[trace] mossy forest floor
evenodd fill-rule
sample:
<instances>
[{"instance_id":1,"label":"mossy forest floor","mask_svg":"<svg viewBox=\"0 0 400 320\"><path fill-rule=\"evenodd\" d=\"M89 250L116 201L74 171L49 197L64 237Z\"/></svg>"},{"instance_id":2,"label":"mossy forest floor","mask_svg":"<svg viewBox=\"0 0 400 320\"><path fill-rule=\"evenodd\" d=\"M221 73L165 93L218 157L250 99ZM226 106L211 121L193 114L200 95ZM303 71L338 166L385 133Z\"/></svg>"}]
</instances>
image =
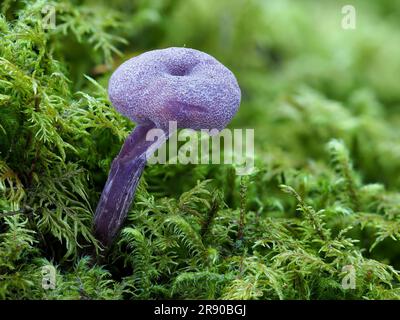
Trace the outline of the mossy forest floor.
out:
<instances>
[{"instance_id":1,"label":"mossy forest floor","mask_svg":"<svg viewBox=\"0 0 400 320\"><path fill-rule=\"evenodd\" d=\"M346 30L341 27L343 1L181 0L52 1L32 0L2 0L0 21L0 299L396 299L400 298L400 166L400 1L352 1L357 16L356 29ZM93 215L111 163L134 124L117 113L108 100L106 89L110 74L122 61L146 51L171 46L193 47L213 55L235 73L242 90L242 105L229 128L255 128L255 172L248 176L237 176L233 165L150 165L146 167L125 226L104 259L96 261L94 254L99 247L92 233ZM55 289L46 289L42 285L42 267L56 269Z\"/></svg>"}]
</instances>

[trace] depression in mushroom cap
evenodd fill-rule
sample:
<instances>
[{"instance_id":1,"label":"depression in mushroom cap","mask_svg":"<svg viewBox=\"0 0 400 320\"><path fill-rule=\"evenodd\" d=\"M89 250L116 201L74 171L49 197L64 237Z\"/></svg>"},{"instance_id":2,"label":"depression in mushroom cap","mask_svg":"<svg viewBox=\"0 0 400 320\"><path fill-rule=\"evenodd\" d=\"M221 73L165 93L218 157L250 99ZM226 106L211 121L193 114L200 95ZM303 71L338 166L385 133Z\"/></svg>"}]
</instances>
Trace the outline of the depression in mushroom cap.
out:
<instances>
[{"instance_id":1,"label":"depression in mushroom cap","mask_svg":"<svg viewBox=\"0 0 400 320\"><path fill-rule=\"evenodd\" d=\"M207 129L222 129L226 126L237 111L239 107L241 96L240 88L232 72L210 55L194 49L184 48L168 48L144 53L125 62L114 72L109 82L109 96L112 103L119 112L139 124L153 122L157 127L166 129L169 121L177 121L178 128Z\"/></svg>"}]
</instances>

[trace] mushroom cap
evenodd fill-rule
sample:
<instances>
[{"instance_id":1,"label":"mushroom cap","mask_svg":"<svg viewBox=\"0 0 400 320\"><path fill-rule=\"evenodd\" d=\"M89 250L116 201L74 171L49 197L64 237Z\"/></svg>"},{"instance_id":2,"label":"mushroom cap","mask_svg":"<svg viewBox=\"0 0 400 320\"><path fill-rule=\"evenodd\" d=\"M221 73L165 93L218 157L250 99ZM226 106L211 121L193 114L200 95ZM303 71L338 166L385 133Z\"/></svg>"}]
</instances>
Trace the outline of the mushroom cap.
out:
<instances>
[{"instance_id":1,"label":"mushroom cap","mask_svg":"<svg viewBox=\"0 0 400 320\"><path fill-rule=\"evenodd\" d=\"M230 121L239 108L241 97L241 91L233 73L213 57L203 52L194 49L173 47L168 49L155 50L144 53L125 62L117 68L110 78L108 90L110 99L115 108L123 115L140 124L153 122L158 128L167 129L169 121L176 121L178 128L205 129L215 129L222 130Z\"/></svg>"}]
</instances>

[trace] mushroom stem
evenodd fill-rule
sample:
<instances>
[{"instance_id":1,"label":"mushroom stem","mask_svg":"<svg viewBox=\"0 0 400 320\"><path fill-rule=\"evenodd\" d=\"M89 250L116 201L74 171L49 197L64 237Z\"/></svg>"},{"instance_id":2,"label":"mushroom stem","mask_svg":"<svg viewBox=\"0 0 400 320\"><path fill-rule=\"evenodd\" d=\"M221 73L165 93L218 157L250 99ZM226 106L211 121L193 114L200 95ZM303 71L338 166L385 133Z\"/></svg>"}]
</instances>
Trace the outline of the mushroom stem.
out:
<instances>
[{"instance_id":1,"label":"mushroom stem","mask_svg":"<svg viewBox=\"0 0 400 320\"><path fill-rule=\"evenodd\" d=\"M96 238L106 247L110 245L118 232L125 219L135 193L136 188L146 164L147 157L164 143L170 135L166 134L159 136L155 142L146 140L146 136L149 130L156 128L154 124L145 124L136 126L132 133L128 136L124 143L118 156L113 160L110 171L95 213L94 222L94 229Z\"/></svg>"}]
</instances>

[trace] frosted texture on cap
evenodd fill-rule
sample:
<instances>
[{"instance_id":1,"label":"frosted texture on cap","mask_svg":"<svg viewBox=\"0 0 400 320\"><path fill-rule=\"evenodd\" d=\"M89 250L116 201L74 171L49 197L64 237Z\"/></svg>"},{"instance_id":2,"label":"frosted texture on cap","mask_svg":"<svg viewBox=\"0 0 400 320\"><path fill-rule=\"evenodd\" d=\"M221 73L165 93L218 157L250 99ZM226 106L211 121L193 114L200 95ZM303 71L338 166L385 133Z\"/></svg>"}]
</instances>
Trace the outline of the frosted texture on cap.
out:
<instances>
[{"instance_id":1,"label":"frosted texture on cap","mask_svg":"<svg viewBox=\"0 0 400 320\"><path fill-rule=\"evenodd\" d=\"M239 108L241 97L241 92L235 77L232 72L210 55L194 49L173 47L165 49L146 52L123 63L111 76L108 89L110 100L119 112L139 124L152 122L161 128L167 128L168 121L176 120L179 128L206 129L223 129L229 122Z\"/></svg>"}]
</instances>

